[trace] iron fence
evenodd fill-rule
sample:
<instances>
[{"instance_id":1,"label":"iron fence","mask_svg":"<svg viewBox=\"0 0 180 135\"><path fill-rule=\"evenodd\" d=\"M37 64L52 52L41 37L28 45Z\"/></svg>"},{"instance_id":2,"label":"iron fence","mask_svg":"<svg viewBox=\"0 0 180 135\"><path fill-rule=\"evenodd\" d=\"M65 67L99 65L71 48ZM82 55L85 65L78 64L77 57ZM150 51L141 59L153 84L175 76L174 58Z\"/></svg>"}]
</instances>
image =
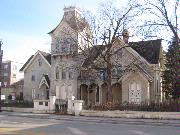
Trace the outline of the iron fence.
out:
<instances>
[{"instance_id":1,"label":"iron fence","mask_svg":"<svg viewBox=\"0 0 180 135\"><path fill-rule=\"evenodd\" d=\"M120 103L116 103L108 102L104 104L97 105L93 105L88 107L86 107L86 109L95 110L99 110L103 111L108 110L115 110L126 111L124 110L131 111L141 111L158 112L176 112L180 111L180 102L174 101L167 101L169 102L154 103L156 102L147 103L143 103L143 102L139 104L130 103L126 102L121 104Z\"/></svg>"}]
</instances>

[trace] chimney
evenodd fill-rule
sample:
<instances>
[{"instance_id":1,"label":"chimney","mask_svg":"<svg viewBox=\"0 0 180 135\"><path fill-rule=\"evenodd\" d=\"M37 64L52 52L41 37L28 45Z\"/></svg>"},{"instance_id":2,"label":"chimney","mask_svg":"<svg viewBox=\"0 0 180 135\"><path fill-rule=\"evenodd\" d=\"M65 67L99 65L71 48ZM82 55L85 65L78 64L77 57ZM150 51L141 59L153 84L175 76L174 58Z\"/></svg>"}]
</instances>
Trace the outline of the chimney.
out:
<instances>
[{"instance_id":1,"label":"chimney","mask_svg":"<svg viewBox=\"0 0 180 135\"><path fill-rule=\"evenodd\" d=\"M123 39L126 44L128 43L129 37L129 33L127 29L124 29L122 33Z\"/></svg>"}]
</instances>

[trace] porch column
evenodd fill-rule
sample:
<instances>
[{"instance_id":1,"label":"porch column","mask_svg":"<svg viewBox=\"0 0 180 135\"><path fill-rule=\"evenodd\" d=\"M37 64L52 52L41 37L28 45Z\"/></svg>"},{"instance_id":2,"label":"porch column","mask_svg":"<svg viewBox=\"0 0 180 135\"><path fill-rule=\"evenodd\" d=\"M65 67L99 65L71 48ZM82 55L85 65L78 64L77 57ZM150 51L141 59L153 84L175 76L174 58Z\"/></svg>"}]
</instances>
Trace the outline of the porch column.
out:
<instances>
[{"instance_id":1,"label":"porch column","mask_svg":"<svg viewBox=\"0 0 180 135\"><path fill-rule=\"evenodd\" d=\"M148 104L150 104L150 83L148 81Z\"/></svg>"},{"instance_id":2,"label":"porch column","mask_svg":"<svg viewBox=\"0 0 180 135\"><path fill-rule=\"evenodd\" d=\"M99 91L99 103L102 104L102 88L100 84Z\"/></svg>"}]
</instances>

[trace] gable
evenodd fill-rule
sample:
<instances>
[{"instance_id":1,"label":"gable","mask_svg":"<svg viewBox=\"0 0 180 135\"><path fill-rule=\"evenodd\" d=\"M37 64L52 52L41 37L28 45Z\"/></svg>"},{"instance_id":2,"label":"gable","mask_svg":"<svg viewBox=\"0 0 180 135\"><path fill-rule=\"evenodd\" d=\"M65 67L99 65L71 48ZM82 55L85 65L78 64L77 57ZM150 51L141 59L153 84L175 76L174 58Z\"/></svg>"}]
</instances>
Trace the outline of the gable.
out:
<instances>
[{"instance_id":1,"label":"gable","mask_svg":"<svg viewBox=\"0 0 180 135\"><path fill-rule=\"evenodd\" d=\"M39 67L39 61L42 62L43 65L42 66L52 67L51 66L51 55L47 53L41 51L37 51L36 54L31 56L23 66L20 70L20 71L24 71L24 72L30 68L31 69L35 69Z\"/></svg>"},{"instance_id":2,"label":"gable","mask_svg":"<svg viewBox=\"0 0 180 135\"><path fill-rule=\"evenodd\" d=\"M39 88L42 88L40 87L44 84L48 87L46 88L50 88L50 80L48 76L49 75L44 75L44 73L39 84Z\"/></svg>"},{"instance_id":3,"label":"gable","mask_svg":"<svg viewBox=\"0 0 180 135\"><path fill-rule=\"evenodd\" d=\"M131 47L129 44L125 44L123 40L121 38L117 38L114 43L115 44L121 44L118 46L123 47L122 52L123 52L122 56L123 55L122 57L124 61L123 63L127 63L125 64L128 65L130 64L131 61L132 63L134 59L135 61L135 59L144 63L148 65L149 65L149 62L137 52L132 48Z\"/></svg>"}]
</instances>

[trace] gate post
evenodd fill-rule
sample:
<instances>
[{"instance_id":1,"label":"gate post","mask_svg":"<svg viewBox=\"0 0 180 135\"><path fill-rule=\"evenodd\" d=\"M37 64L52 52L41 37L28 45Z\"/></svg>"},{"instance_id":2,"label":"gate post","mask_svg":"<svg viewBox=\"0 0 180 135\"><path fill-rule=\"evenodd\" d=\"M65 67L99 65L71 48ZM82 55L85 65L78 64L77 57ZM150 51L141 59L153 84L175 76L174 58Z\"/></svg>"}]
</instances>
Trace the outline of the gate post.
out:
<instances>
[{"instance_id":1,"label":"gate post","mask_svg":"<svg viewBox=\"0 0 180 135\"><path fill-rule=\"evenodd\" d=\"M81 100L74 100L74 106L75 116L78 116L82 110L83 108L82 109L83 103L85 101Z\"/></svg>"},{"instance_id":2,"label":"gate post","mask_svg":"<svg viewBox=\"0 0 180 135\"><path fill-rule=\"evenodd\" d=\"M70 99L68 99L67 112L69 114L74 114L74 103L73 102L75 98L73 95Z\"/></svg>"}]
</instances>

